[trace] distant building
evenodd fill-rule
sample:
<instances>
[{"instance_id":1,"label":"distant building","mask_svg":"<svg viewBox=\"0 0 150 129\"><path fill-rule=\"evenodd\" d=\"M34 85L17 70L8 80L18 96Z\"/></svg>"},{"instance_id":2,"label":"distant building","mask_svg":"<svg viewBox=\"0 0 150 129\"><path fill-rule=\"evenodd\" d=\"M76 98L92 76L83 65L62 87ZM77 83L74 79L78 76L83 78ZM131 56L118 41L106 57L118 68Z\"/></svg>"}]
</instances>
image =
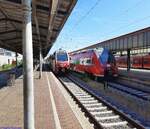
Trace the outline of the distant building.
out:
<instances>
[{"instance_id":1,"label":"distant building","mask_svg":"<svg viewBox=\"0 0 150 129\"><path fill-rule=\"evenodd\" d=\"M15 55L16 57L15 53L2 48L0 48L0 66L4 65L5 64L12 64L12 62L16 61L16 59ZM19 54L17 58L18 61L22 60L22 56Z\"/></svg>"}]
</instances>

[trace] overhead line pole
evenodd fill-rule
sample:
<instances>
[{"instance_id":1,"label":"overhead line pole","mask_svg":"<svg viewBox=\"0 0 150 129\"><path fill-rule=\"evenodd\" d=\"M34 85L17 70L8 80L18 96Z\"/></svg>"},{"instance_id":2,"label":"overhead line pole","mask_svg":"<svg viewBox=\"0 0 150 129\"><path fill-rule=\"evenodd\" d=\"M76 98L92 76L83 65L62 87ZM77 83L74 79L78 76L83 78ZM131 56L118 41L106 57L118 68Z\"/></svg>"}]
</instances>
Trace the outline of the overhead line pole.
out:
<instances>
[{"instance_id":1,"label":"overhead line pole","mask_svg":"<svg viewBox=\"0 0 150 129\"><path fill-rule=\"evenodd\" d=\"M36 10L36 0L33 0L32 5L34 18L36 26L36 32L38 36L39 46L40 47L39 50L39 62L40 60L39 65L39 78L43 77L42 76L42 62L43 64L42 59L42 48L40 35L39 26L37 15Z\"/></svg>"},{"instance_id":2,"label":"overhead line pole","mask_svg":"<svg viewBox=\"0 0 150 129\"><path fill-rule=\"evenodd\" d=\"M18 65L18 58L17 60L18 55L16 51L15 53L16 61L16 68Z\"/></svg>"},{"instance_id":3,"label":"overhead line pole","mask_svg":"<svg viewBox=\"0 0 150 129\"><path fill-rule=\"evenodd\" d=\"M31 14L32 12L31 8L31 4L32 0L23 0L23 10L24 14L23 25L23 88L24 106L24 129L35 129L34 118L34 92L33 75L33 52L32 35L32 29Z\"/></svg>"},{"instance_id":4,"label":"overhead line pole","mask_svg":"<svg viewBox=\"0 0 150 129\"><path fill-rule=\"evenodd\" d=\"M42 52L41 43L40 46L39 54L40 58L40 62L39 66L40 64L39 74L39 78L43 77L42 76L42 67L43 63L42 58Z\"/></svg>"},{"instance_id":5,"label":"overhead line pole","mask_svg":"<svg viewBox=\"0 0 150 129\"><path fill-rule=\"evenodd\" d=\"M130 55L130 49L127 49L127 71L130 71L131 64Z\"/></svg>"}]
</instances>

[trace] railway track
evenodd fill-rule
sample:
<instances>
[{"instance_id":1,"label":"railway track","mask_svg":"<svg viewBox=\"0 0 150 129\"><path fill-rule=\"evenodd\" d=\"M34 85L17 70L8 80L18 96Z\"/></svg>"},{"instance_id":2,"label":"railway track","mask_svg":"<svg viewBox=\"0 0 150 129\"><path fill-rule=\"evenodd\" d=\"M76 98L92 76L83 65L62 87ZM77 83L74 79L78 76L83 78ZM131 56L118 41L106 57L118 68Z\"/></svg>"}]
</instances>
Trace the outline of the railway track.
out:
<instances>
[{"instance_id":1,"label":"railway track","mask_svg":"<svg viewBox=\"0 0 150 129\"><path fill-rule=\"evenodd\" d=\"M119 79L132 82L143 85L149 87L150 87L150 81L141 79L142 78L131 78L121 75L120 75Z\"/></svg>"},{"instance_id":2,"label":"railway track","mask_svg":"<svg viewBox=\"0 0 150 129\"><path fill-rule=\"evenodd\" d=\"M122 92L124 92L133 96L137 97L146 101L150 101L150 91L143 90L139 88L133 87L127 85L114 82L108 82L108 86L118 90Z\"/></svg>"},{"instance_id":3,"label":"railway track","mask_svg":"<svg viewBox=\"0 0 150 129\"><path fill-rule=\"evenodd\" d=\"M139 98L137 99L141 99L145 101L150 101L150 87L146 87L148 86L142 88L142 87L133 86L126 84L122 83L124 82L119 82L116 80L111 81L113 80L107 82L107 87L110 87L119 91L130 95Z\"/></svg>"},{"instance_id":4,"label":"railway track","mask_svg":"<svg viewBox=\"0 0 150 129\"><path fill-rule=\"evenodd\" d=\"M74 99L75 99L82 109L90 119L95 126L95 128L108 129L144 129L144 127L140 124L136 122L130 117L126 115L118 110L113 106L98 96L93 93L95 92L93 92L78 82L76 80L76 82L70 77L60 77L59 79Z\"/></svg>"}]
</instances>

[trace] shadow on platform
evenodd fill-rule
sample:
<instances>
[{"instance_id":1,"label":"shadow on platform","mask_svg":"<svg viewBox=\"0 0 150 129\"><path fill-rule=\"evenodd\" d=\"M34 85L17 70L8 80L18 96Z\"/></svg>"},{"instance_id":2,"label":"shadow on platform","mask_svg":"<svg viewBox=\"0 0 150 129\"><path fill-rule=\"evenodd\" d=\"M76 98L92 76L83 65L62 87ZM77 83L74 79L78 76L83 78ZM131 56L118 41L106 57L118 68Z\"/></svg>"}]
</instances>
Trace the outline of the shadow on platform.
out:
<instances>
[{"instance_id":1,"label":"shadow on platform","mask_svg":"<svg viewBox=\"0 0 150 129\"><path fill-rule=\"evenodd\" d=\"M50 66L47 64L43 64L42 68L42 72L49 72L50 70ZM37 71L39 71L41 69L38 67Z\"/></svg>"}]
</instances>

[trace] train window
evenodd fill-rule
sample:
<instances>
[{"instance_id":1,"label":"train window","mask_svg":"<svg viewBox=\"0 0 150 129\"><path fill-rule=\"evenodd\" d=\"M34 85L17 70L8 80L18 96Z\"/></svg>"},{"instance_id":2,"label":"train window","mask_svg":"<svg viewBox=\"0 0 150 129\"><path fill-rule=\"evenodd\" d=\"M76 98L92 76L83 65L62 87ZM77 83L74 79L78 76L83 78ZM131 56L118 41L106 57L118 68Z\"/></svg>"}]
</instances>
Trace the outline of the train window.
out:
<instances>
[{"instance_id":1,"label":"train window","mask_svg":"<svg viewBox=\"0 0 150 129\"><path fill-rule=\"evenodd\" d=\"M89 64L93 63L92 62L92 60L91 59L87 59L86 63Z\"/></svg>"},{"instance_id":2,"label":"train window","mask_svg":"<svg viewBox=\"0 0 150 129\"><path fill-rule=\"evenodd\" d=\"M81 57L79 61L80 63L78 64L83 65L84 63L84 59L82 58Z\"/></svg>"},{"instance_id":3,"label":"train window","mask_svg":"<svg viewBox=\"0 0 150 129\"><path fill-rule=\"evenodd\" d=\"M134 65L135 64L139 64L140 63L139 60L133 60Z\"/></svg>"},{"instance_id":4,"label":"train window","mask_svg":"<svg viewBox=\"0 0 150 129\"><path fill-rule=\"evenodd\" d=\"M85 58L84 62L85 60L84 65L92 65L92 59L90 58Z\"/></svg>"},{"instance_id":5,"label":"train window","mask_svg":"<svg viewBox=\"0 0 150 129\"><path fill-rule=\"evenodd\" d=\"M150 61L148 60L144 60L143 63L146 64L150 64Z\"/></svg>"},{"instance_id":6,"label":"train window","mask_svg":"<svg viewBox=\"0 0 150 129\"><path fill-rule=\"evenodd\" d=\"M81 64L84 64L84 60L82 60Z\"/></svg>"},{"instance_id":7,"label":"train window","mask_svg":"<svg viewBox=\"0 0 150 129\"><path fill-rule=\"evenodd\" d=\"M66 53L60 53L58 54L57 55L57 60L60 61L68 61L68 57Z\"/></svg>"}]
</instances>

